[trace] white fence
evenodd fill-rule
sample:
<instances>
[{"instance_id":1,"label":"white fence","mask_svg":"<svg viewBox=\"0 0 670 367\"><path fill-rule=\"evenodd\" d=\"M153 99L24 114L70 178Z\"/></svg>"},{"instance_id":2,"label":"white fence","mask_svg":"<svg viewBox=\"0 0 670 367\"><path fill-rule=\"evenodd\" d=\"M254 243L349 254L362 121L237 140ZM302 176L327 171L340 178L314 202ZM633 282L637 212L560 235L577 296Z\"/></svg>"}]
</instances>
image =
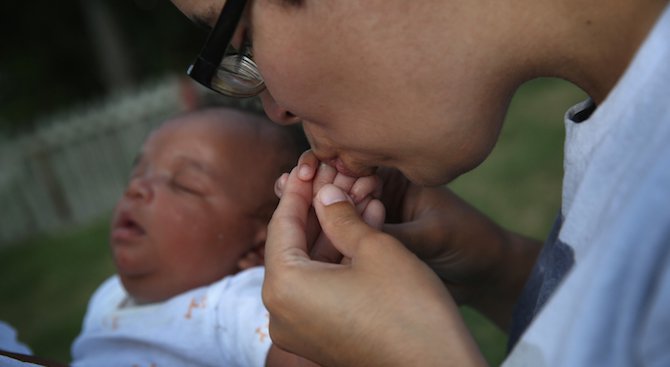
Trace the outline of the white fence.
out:
<instances>
[{"instance_id":1,"label":"white fence","mask_svg":"<svg viewBox=\"0 0 670 367\"><path fill-rule=\"evenodd\" d=\"M97 105L71 111L60 116L55 116L40 124L41 128L32 134L9 141L0 142L0 244L16 241L33 235L87 222L110 212L123 189L133 160L146 134L166 118L176 113L196 106L213 97L185 79L178 77L168 77L130 93L110 98ZM216 99L215 103L234 105L241 108L259 109L258 100L222 100Z\"/></svg>"}]
</instances>

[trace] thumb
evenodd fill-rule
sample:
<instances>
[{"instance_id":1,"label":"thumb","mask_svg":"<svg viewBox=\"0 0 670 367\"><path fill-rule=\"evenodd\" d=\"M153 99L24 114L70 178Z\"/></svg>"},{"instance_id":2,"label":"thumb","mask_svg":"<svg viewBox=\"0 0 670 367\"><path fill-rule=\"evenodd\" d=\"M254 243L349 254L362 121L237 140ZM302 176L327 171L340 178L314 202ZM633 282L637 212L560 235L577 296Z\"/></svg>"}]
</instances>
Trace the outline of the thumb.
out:
<instances>
[{"instance_id":1,"label":"thumb","mask_svg":"<svg viewBox=\"0 0 670 367\"><path fill-rule=\"evenodd\" d=\"M364 222L354 206L351 198L342 190L336 186L331 184L327 184L322 187L315 196L314 205L315 210L323 231L338 251L346 257L352 258L357 250L358 246L366 236L371 235L378 231Z\"/></svg>"}]
</instances>

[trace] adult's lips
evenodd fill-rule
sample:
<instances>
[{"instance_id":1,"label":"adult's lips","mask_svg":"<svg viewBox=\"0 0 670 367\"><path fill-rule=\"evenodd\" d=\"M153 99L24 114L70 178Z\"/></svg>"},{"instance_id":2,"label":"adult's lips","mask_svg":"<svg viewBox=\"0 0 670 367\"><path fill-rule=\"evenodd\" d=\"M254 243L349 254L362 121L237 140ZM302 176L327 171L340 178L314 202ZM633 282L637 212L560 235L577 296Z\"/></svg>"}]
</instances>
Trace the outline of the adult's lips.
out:
<instances>
[{"instance_id":1,"label":"adult's lips","mask_svg":"<svg viewBox=\"0 0 670 367\"><path fill-rule=\"evenodd\" d=\"M322 160L325 163L336 169L340 173L347 176L357 178L371 175L375 173L376 168L366 168L356 169L350 168L341 158L338 157L334 158Z\"/></svg>"}]
</instances>

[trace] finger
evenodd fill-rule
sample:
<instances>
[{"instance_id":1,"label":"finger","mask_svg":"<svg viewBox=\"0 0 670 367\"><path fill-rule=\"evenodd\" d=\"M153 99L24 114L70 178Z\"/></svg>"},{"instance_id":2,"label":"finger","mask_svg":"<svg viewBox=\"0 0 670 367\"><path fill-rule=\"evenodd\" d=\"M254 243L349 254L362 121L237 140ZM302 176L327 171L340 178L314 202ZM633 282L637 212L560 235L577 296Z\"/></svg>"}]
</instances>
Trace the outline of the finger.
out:
<instances>
[{"instance_id":1,"label":"finger","mask_svg":"<svg viewBox=\"0 0 670 367\"><path fill-rule=\"evenodd\" d=\"M296 167L291 172L286 182L279 204L272 217L268 226L268 236L266 242L265 254L266 266L268 272L288 261L298 261L309 260L307 249L306 230L309 209L312 201L311 188L311 183L303 181L298 178L298 168Z\"/></svg>"},{"instance_id":2,"label":"finger","mask_svg":"<svg viewBox=\"0 0 670 367\"><path fill-rule=\"evenodd\" d=\"M313 190L314 196L323 185L333 183L334 179L337 174L337 170L334 168L324 163L321 163L318 168L314 179Z\"/></svg>"},{"instance_id":3,"label":"finger","mask_svg":"<svg viewBox=\"0 0 670 367\"><path fill-rule=\"evenodd\" d=\"M363 210L361 215L364 222L370 226L376 229L381 230L383 226L385 218L385 209L382 203L376 199L372 199L368 204Z\"/></svg>"},{"instance_id":4,"label":"finger","mask_svg":"<svg viewBox=\"0 0 670 367\"><path fill-rule=\"evenodd\" d=\"M368 205L373 199L371 196L367 196L361 201L355 203L356 211L360 214L362 214Z\"/></svg>"},{"instance_id":5,"label":"finger","mask_svg":"<svg viewBox=\"0 0 670 367\"><path fill-rule=\"evenodd\" d=\"M377 175L372 175L359 178L353 183L353 185L349 191L349 193L354 201L354 203L359 203L365 198L369 196L379 197L379 194L381 190L381 182Z\"/></svg>"},{"instance_id":6,"label":"finger","mask_svg":"<svg viewBox=\"0 0 670 367\"><path fill-rule=\"evenodd\" d=\"M334 247L332 243L326 235L321 231L321 227L319 227L320 233L313 246L310 252L310 256L312 260L324 262L335 263L339 263L342 258L342 254ZM336 170L329 166L322 165L333 170L333 177L337 174Z\"/></svg>"},{"instance_id":7,"label":"finger","mask_svg":"<svg viewBox=\"0 0 670 367\"><path fill-rule=\"evenodd\" d=\"M299 178L304 181L308 181L312 180L316 172L320 162L316 156L311 149L302 154L298 161L298 168L299 166L298 174Z\"/></svg>"},{"instance_id":8,"label":"finger","mask_svg":"<svg viewBox=\"0 0 670 367\"><path fill-rule=\"evenodd\" d=\"M316 212L324 232L336 249L346 257L353 258L362 239L376 231L362 220L349 198L341 189L334 185L325 185L318 193L314 204Z\"/></svg>"},{"instance_id":9,"label":"finger","mask_svg":"<svg viewBox=\"0 0 670 367\"><path fill-rule=\"evenodd\" d=\"M353 185L356 181L357 179L353 177L349 176L339 173L338 172L333 182L334 185L342 189L344 192L349 193Z\"/></svg>"},{"instance_id":10,"label":"finger","mask_svg":"<svg viewBox=\"0 0 670 367\"><path fill-rule=\"evenodd\" d=\"M288 179L289 175L288 173L283 173L275 182L274 189L275 195L279 198L281 198L283 190L285 186Z\"/></svg>"},{"instance_id":11,"label":"finger","mask_svg":"<svg viewBox=\"0 0 670 367\"><path fill-rule=\"evenodd\" d=\"M330 240L326 235L322 233L315 243L315 245L310 254L310 256L313 260L325 262L346 264L350 264L350 258L347 257L343 258L342 254L335 248ZM378 200L368 197L365 201L356 205L356 211L361 214L362 220L370 226L380 231L384 223L385 215L385 210L383 204Z\"/></svg>"}]
</instances>

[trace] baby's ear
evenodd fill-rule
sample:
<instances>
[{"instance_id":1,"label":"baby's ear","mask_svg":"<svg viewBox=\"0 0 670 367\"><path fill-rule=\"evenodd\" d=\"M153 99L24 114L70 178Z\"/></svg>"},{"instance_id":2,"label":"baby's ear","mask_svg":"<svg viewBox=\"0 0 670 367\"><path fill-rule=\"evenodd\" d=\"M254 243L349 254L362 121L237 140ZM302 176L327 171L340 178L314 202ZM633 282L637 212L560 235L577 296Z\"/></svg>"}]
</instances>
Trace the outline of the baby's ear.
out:
<instances>
[{"instance_id":1,"label":"baby's ear","mask_svg":"<svg viewBox=\"0 0 670 367\"><path fill-rule=\"evenodd\" d=\"M245 270L256 266L260 266L264 265L264 246L258 246L247 253L238 260L238 268L241 270Z\"/></svg>"}]
</instances>

